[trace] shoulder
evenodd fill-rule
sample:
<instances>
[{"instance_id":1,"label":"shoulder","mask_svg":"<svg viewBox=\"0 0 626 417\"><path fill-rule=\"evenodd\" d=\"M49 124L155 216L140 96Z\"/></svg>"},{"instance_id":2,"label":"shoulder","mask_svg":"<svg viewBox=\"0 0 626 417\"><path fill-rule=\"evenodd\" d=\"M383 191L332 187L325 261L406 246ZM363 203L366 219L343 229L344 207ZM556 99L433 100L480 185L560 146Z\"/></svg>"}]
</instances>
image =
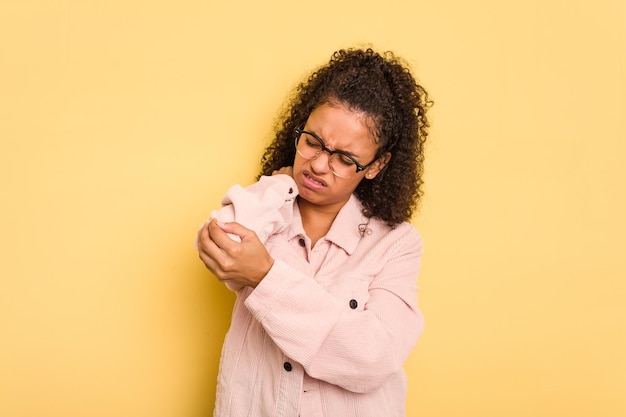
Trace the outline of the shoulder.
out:
<instances>
[{"instance_id":1,"label":"shoulder","mask_svg":"<svg viewBox=\"0 0 626 417\"><path fill-rule=\"evenodd\" d=\"M408 239L421 240L421 236L415 226L408 222L404 222L391 226L390 226L384 221L376 217L372 217L369 221L369 226L372 230L372 232L378 234L379 236L383 236L404 237Z\"/></svg>"},{"instance_id":2,"label":"shoulder","mask_svg":"<svg viewBox=\"0 0 626 417\"><path fill-rule=\"evenodd\" d=\"M278 174L271 176L262 176L258 181L247 188L250 189L254 189L257 191L264 191L270 189L281 195L285 195L291 199L298 195L298 190L295 182L293 178L284 174Z\"/></svg>"},{"instance_id":3,"label":"shoulder","mask_svg":"<svg viewBox=\"0 0 626 417\"><path fill-rule=\"evenodd\" d=\"M414 252L421 254L423 250L423 241L421 236L415 226L407 222L403 222L393 226L390 226L384 221L375 217L370 219L368 227L370 230L369 235L377 242L379 247L384 247L393 252Z\"/></svg>"}]
</instances>

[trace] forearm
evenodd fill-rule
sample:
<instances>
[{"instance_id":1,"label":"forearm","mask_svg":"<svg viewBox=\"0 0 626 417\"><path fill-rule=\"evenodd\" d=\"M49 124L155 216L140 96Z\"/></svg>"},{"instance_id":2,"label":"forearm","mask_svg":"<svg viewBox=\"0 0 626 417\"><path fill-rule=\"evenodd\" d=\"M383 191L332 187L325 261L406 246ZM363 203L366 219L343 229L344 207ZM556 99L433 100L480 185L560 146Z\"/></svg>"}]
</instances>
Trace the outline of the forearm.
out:
<instances>
[{"instance_id":1,"label":"forearm","mask_svg":"<svg viewBox=\"0 0 626 417\"><path fill-rule=\"evenodd\" d=\"M369 299L362 310L352 310L346 300L342 300L329 293L317 284L315 280L277 260L266 279L251 294L246 301L246 306L265 329L268 334L285 354L302 364L310 376L337 385L354 392L367 392L377 389L393 374L399 371L419 336L423 325L422 317L411 294L416 292L415 276L399 278L393 292L380 288L372 288ZM405 300L396 293L408 294Z\"/></svg>"}]
</instances>

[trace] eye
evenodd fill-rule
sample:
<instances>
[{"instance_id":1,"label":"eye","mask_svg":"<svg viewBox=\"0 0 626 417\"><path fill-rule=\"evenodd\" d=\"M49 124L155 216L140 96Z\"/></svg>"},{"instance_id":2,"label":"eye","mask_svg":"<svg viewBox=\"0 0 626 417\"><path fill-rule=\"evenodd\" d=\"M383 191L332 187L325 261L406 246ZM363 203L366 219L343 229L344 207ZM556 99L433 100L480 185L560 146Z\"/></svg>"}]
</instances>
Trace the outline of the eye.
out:
<instances>
[{"instance_id":1,"label":"eye","mask_svg":"<svg viewBox=\"0 0 626 417\"><path fill-rule=\"evenodd\" d=\"M349 167L354 165L354 161L346 155L338 153L337 155L338 159L337 157L338 160L341 164Z\"/></svg>"},{"instance_id":2,"label":"eye","mask_svg":"<svg viewBox=\"0 0 626 417\"><path fill-rule=\"evenodd\" d=\"M305 142L308 147L317 149L321 149L322 147L319 141L313 138L308 135L306 135L305 138Z\"/></svg>"}]
</instances>

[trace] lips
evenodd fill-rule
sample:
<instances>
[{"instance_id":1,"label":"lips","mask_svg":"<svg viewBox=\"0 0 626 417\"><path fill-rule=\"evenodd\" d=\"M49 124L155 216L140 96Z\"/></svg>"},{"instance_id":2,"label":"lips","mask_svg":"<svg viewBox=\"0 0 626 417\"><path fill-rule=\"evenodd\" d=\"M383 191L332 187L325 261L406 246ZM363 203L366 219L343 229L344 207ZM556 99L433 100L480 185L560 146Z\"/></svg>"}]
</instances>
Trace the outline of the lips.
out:
<instances>
[{"instance_id":1,"label":"lips","mask_svg":"<svg viewBox=\"0 0 626 417\"><path fill-rule=\"evenodd\" d=\"M315 176L308 171L306 171L302 174L303 184L308 188L310 188L316 190L321 189L327 187L327 183L323 180L320 178Z\"/></svg>"}]
</instances>

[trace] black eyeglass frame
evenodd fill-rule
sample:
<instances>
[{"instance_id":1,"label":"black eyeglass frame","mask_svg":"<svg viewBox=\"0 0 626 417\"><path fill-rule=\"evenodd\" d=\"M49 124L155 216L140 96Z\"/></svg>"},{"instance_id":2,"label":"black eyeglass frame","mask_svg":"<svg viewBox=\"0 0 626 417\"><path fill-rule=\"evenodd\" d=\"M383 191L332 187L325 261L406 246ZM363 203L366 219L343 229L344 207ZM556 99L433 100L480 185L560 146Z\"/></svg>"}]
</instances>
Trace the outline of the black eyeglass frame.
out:
<instances>
[{"instance_id":1,"label":"black eyeglass frame","mask_svg":"<svg viewBox=\"0 0 626 417\"><path fill-rule=\"evenodd\" d=\"M304 130L300 128L294 128L295 136L295 146L297 151L298 142L302 134L307 134L317 140L321 146L321 150L314 158L307 158L313 160L317 158L321 155L321 152L327 152L329 155L329 159L334 154L339 154L344 156L351 160L355 164L356 168L356 174L364 170L370 166L380 158L380 155L377 153L374 159L369 163L365 165L360 164L355 158L344 151L338 150L332 150L327 147L322 139L314 133L309 131Z\"/></svg>"}]
</instances>

